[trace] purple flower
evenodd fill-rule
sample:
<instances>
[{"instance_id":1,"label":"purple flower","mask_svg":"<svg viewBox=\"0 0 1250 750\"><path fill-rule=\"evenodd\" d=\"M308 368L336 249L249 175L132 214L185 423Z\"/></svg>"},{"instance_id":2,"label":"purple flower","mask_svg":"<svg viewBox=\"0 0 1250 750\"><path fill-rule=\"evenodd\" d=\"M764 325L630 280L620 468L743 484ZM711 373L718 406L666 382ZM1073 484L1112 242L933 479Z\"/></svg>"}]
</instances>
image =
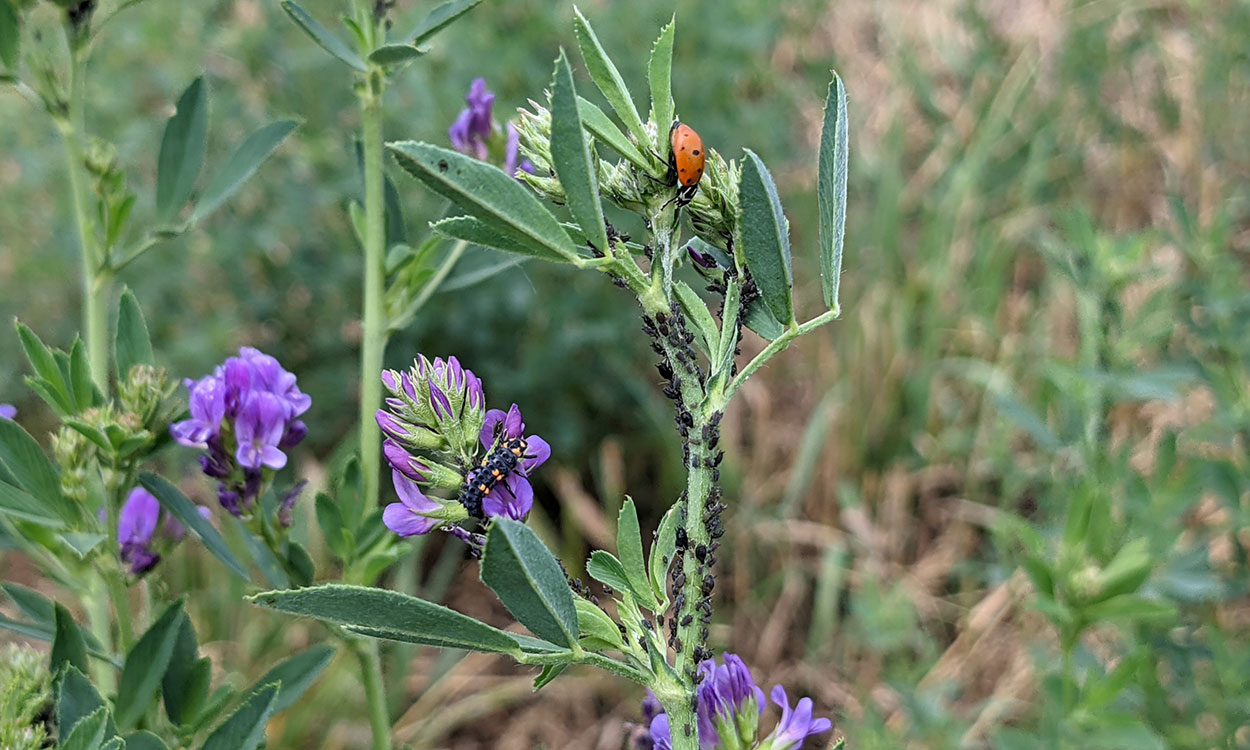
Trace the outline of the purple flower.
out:
<instances>
[{"instance_id":1,"label":"purple flower","mask_svg":"<svg viewBox=\"0 0 1250 750\"><path fill-rule=\"evenodd\" d=\"M777 726L765 741L763 746L775 750L799 750L807 737L829 731L832 727L832 722L826 718L813 719L812 715L813 701L807 697L801 698L794 709L791 709L786 692L780 684L770 690L770 699L782 709L782 716Z\"/></svg>"},{"instance_id":2,"label":"purple flower","mask_svg":"<svg viewBox=\"0 0 1250 750\"><path fill-rule=\"evenodd\" d=\"M651 738L654 744L654 750L672 750L671 739L671 734L667 714L662 713L656 716L651 720L650 727L650 732Z\"/></svg>"},{"instance_id":3,"label":"purple flower","mask_svg":"<svg viewBox=\"0 0 1250 750\"><path fill-rule=\"evenodd\" d=\"M442 504L427 497L416 483L398 471L392 471L393 483L401 502L389 504L383 511L383 523L391 530L402 537L426 534L439 526L443 521L422 514L439 512L443 510Z\"/></svg>"},{"instance_id":4,"label":"purple flower","mask_svg":"<svg viewBox=\"0 0 1250 750\"><path fill-rule=\"evenodd\" d=\"M0 403L0 419L14 420L17 414L17 410L13 405L5 403Z\"/></svg>"},{"instance_id":5,"label":"purple flower","mask_svg":"<svg viewBox=\"0 0 1250 750\"><path fill-rule=\"evenodd\" d=\"M456 150L481 160L486 160L487 156L486 140L492 135L495 129L492 113L495 94L487 89L485 79L480 77L472 82L466 100L467 107L461 111L449 131L449 138Z\"/></svg>"},{"instance_id":6,"label":"purple flower","mask_svg":"<svg viewBox=\"0 0 1250 750\"><path fill-rule=\"evenodd\" d=\"M118 519L118 533L119 557L134 576L140 576L151 570L162 559L157 546L179 542L185 535L186 529L170 515L164 513L157 499L142 487L136 487L129 494L127 500L120 509ZM206 519L209 515L208 508L197 507L197 511ZM99 514L103 517L105 512L102 508Z\"/></svg>"},{"instance_id":7,"label":"purple flower","mask_svg":"<svg viewBox=\"0 0 1250 750\"><path fill-rule=\"evenodd\" d=\"M711 254L703 252L697 249L692 245L688 245L686 249L692 261L699 266L705 269L711 269L716 268L717 264L715 259Z\"/></svg>"},{"instance_id":8,"label":"purple flower","mask_svg":"<svg viewBox=\"0 0 1250 750\"><path fill-rule=\"evenodd\" d=\"M524 436L525 425L518 406L514 403L507 413L497 409L487 411L479 436L482 446L490 451L500 442L525 437L526 453L515 469L483 499L482 510L486 517L504 516L516 520L524 520L533 505L533 489L527 477L529 473L547 460L551 452L549 444L542 438L536 435Z\"/></svg>"},{"instance_id":9,"label":"purple flower","mask_svg":"<svg viewBox=\"0 0 1250 750\"><path fill-rule=\"evenodd\" d=\"M485 79L480 77L474 80L466 97L466 108L462 109L447 133L455 150L483 161L490 161L493 146L497 161L500 129L493 117L493 103L496 95L487 89ZM519 134L511 122L504 128L503 156L503 168L508 175L515 175L518 170L534 173L534 166L526 159L518 163L519 149Z\"/></svg>"},{"instance_id":10,"label":"purple flower","mask_svg":"<svg viewBox=\"0 0 1250 750\"><path fill-rule=\"evenodd\" d=\"M199 457L204 474L219 480L218 495L221 505L233 514L240 516L249 511L265 485L266 471L284 468L287 461L286 452L303 440L309 429L299 417L311 407L311 398L299 390L295 375L285 370L276 359L253 348L243 346L236 357L229 358L211 374L198 380L187 380L190 418L171 425L170 433L178 443L207 451Z\"/></svg>"}]
</instances>

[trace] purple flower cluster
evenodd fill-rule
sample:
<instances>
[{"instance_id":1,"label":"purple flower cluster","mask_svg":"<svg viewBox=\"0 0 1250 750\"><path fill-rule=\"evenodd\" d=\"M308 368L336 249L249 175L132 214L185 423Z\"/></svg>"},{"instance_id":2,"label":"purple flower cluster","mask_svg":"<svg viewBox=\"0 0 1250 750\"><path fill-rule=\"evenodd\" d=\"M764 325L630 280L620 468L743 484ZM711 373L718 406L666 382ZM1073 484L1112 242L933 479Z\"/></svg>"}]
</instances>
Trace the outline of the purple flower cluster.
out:
<instances>
[{"instance_id":1,"label":"purple flower cluster","mask_svg":"<svg viewBox=\"0 0 1250 750\"><path fill-rule=\"evenodd\" d=\"M0 419L14 420L17 414L17 410L13 405L5 403L0 403Z\"/></svg>"},{"instance_id":2,"label":"purple flower cluster","mask_svg":"<svg viewBox=\"0 0 1250 750\"><path fill-rule=\"evenodd\" d=\"M163 512L158 500L143 488L135 487L119 511L118 530L119 558L133 576L140 576L151 570L161 559L160 548L177 543L185 536L186 530L175 518ZM203 517L208 518L210 514L208 509L201 506L196 509Z\"/></svg>"},{"instance_id":3,"label":"purple flower cluster","mask_svg":"<svg viewBox=\"0 0 1250 750\"><path fill-rule=\"evenodd\" d=\"M489 161L491 144L498 142L499 126L494 120L492 112L495 94L487 89L485 79L477 78L473 82L466 97L466 105L448 131L449 138L455 150L480 160ZM534 169L527 159L518 163L519 133L510 121L505 127L504 154L504 172L514 176L518 170L533 173Z\"/></svg>"},{"instance_id":4,"label":"purple flower cluster","mask_svg":"<svg viewBox=\"0 0 1250 750\"><path fill-rule=\"evenodd\" d=\"M390 395L385 400L386 408L378 410L375 418L386 436L382 451L392 471L393 484L400 501L386 506L383 519L388 528L403 537L425 534L441 527L461 538L470 539L470 535L454 523L469 517L489 518L501 516L523 521L533 505L533 489L526 476L550 457L550 447L540 436L524 434L525 426L519 408L514 404L508 412L485 409L485 396L480 379L453 357L430 360L420 355L411 369L401 372L386 370L380 376ZM435 488L460 491L455 500L429 496L423 489ZM505 444L525 447L522 455L505 458L499 453ZM498 478L493 473L502 465L509 469Z\"/></svg>"},{"instance_id":5,"label":"purple flower cluster","mask_svg":"<svg viewBox=\"0 0 1250 750\"><path fill-rule=\"evenodd\" d=\"M782 715L774 731L756 745L755 738L764 706L764 697L744 662L734 654L725 654L721 666L709 658L700 665L699 672L702 677L696 692L699 745L705 750L722 747L751 747L757 750L798 750L808 737L830 730L833 726L829 719L812 717L812 700L803 697L792 710L783 686L774 686L770 692L771 700L782 709ZM650 741L654 750L672 750L671 730L667 714L656 712L655 697L649 694L643 705L644 716L650 719Z\"/></svg>"},{"instance_id":6,"label":"purple flower cluster","mask_svg":"<svg viewBox=\"0 0 1250 750\"><path fill-rule=\"evenodd\" d=\"M253 348L243 347L237 357L230 357L211 374L197 381L189 379L184 382L190 392L189 405L190 418L170 426L171 435L181 444L207 450L199 459L205 474L218 480L218 498L223 507L238 517L249 511L263 488L266 470L283 469L287 460L286 451L298 444L307 435L307 427L299 418L311 406L311 398L298 389L295 375L283 369L276 359Z\"/></svg>"}]
</instances>

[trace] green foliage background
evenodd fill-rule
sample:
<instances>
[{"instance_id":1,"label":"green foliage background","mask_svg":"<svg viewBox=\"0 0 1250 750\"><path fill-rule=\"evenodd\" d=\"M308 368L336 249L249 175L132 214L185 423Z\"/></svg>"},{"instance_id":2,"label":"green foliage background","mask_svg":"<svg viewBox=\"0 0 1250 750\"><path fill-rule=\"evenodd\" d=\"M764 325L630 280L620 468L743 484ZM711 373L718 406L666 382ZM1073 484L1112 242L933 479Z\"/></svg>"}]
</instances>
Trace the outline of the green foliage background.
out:
<instances>
[{"instance_id":1,"label":"green foliage background","mask_svg":"<svg viewBox=\"0 0 1250 750\"><path fill-rule=\"evenodd\" d=\"M673 84L679 115L727 158L752 147L778 176L797 249L815 244L815 155L828 68L837 67L850 93L852 156L842 321L803 342L754 380L726 426L730 541L714 643L744 654L762 679L802 687L859 747L1027 747L1067 698L1054 676L1052 610L1016 569L1033 545L1053 550L1073 499L1088 496L1108 517L1109 548L1147 538L1155 565L1145 592L1178 607L1175 621L1099 623L1077 651L1075 669L1092 685L1123 663L1137 666L1105 706L1083 690L1072 727L1085 747L1250 747L1246 441L1250 434L1247 256L1250 250L1250 6L1245 2L781 2L701 0L679 4ZM274 2L223 0L198 3L148 2L118 18L93 60L90 129L113 139L132 186L151 195L160 130L179 92L202 71L211 89L209 164L264 121L295 115L304 123L245 189L201 229L144 257L123 275L142 301L158 352L175 376L198 376L244 342L276 355L315 399L303 469L314 474L352 427L359 258L343 199L359 190L350 135L358 118L344 70L301 35ZM392 340L387 361L400 367L416 353L455 354L484 378L492 404L519 403L572 479L546 471L538 525L562 540L562 558L577 561L626 488L638 501L647 528L676 491L680 456L641 336L636 311L602 279L532 263L434 298L415 327ZM423 747L593 746L602 715L635 718L637 697L596 679L557 683L533 699L509 667L478 661L481 685L432 654L398 649L390 655L399 728ZM55 131L41 111L4 89L0 110L0 320L19 315L51 342L66 346L78 324L76 252ZM567 2L486 2L397 80L387 99L387 137L442 142L474 76L488 79L500 118L547 86L557 46L574 47ZM206 623L224 664L265 663L316 635L278 618L222 606L240 596L213 576L207 556L181 552L160 576L172 589L200 591L188 607ZM271 733L271 746L360 746L364 719L340 710L353 685L344 668L327 676ZM650 1L583 4L627 81L641 83L651 41L673 6ZM464 611L490 615L476 581L457 579L455 555L426 550L417 580L426 592L443 590ZM0 400L16 402L32 433L48 418L22 390L16 341L0 345ZM396 171L412 234L443 208ZM813 310L821 298L814 253L796 250L797 297ZM451 675L434 698L415 699L433 674ZM398 23L414 23L426 8L400 0ZM1107 562L1092 543L1077 554L1079 564ZM497 260L481 252L463 262L462 274ZM339 4L309 1L308 10L329 20Z\"/></svg>"}]
</instances>

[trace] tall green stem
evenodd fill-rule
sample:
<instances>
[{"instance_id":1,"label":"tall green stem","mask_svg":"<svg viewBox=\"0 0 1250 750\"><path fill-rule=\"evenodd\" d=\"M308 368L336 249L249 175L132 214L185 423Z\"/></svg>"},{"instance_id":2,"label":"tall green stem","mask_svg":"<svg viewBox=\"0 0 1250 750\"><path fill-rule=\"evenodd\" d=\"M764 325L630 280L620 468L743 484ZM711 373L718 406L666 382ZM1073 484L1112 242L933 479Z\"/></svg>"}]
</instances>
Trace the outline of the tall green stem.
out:
<instances>
[{"instance_id":1,"label":"tall green stem","mask_svg":"<svg viewBox=\"0 0 1250 750\"><path fill-rule=\"evenodd\" d=\"M385 247L383 151L381 105L382 74L375 70L369 74L367 84L361 88L362 140L365 192L364 199L365 221L364 256L363 321L360 378L360 446L363 487L362 509L364 513L372 512L379 503L379 473L381 434L375 423L375 414L381 403L381 383L379 377L382 369L387 332L384 304L384 265Z\"/></svg>"},{"instance_id":2,"label":"tall green stem","mask_svg":"<svg viewBox=\"0 0 1250 750\"><path fill-rule=\"evenodd\" d=\"M389 719L384 687L378 643L376 640L367 638L354 641L352 647L358 659L364 684L369 717L372 734L372 750L391 750L392 745Z\"/></svg>"},{"instance_id":3,"label":"tall green stem","mask_svg":"<svg viewBox=\"0 0 1250 750\"><path fill-rule=\"evenodd\" d=\"M97 574L92 577L93 584L84 601L90 631L106 652L111 652L112 638L109 597L103 574ZM102 659L91 659L90 664L93 681L102 693L106 695L112 694L116 689L116 674L113 666Z\"/></svg>"},{"instance_id":4,"label":"tall green stem","mask_svg":"<svg viewBox=\"0 0 1250 750\"><path fill-rule=\"evenodd\" d=\"M107 319L107 303L111 277L95 237L88 201L85 167L85 66L84 53L76 40L76 33L67 23L66 34L71 52L69 98L64 118L57 118L65 153L75 224L78 235L81 258L81 277L83 300L83 333L92 379L103 394L108 392Z\"/></svg>"}]
</instances>

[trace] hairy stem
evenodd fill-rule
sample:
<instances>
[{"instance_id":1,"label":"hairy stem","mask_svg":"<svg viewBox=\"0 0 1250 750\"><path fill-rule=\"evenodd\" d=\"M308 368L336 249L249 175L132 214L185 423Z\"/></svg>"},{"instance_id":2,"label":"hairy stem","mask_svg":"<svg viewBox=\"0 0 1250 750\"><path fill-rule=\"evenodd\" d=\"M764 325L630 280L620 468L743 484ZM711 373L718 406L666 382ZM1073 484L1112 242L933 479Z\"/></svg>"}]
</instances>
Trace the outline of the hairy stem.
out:
<instances>
[{"instance_id":1,"label":"hairy stem","mask_svg":"<svg viewBox=\"0 0 1250 750\"><path fill-rule=\"evenodd\" d=\"M105 574L109 596L112 601L115 614L118 625L118 644L121 652L128 653L134 642L134 635L131 620L131 610L127 590L119 571L113 570Z\"/></svg>"},{"instance_id":2,"label":"hairy stem","mask_svg":"<svg viewBox=\"0 0 1250 750\"><path fill-rule=\"evenodd\" d=\"M364 685L369 718L372 735L372 750L390 750L392 746L389 717L386 701L378 642L373 639L354 639L351 644L358 660Z\"/></svg>"},{"instance_id":3,"label":"hairy stem","mask_svg":"<svg viewBox=\"0 0 1250 750\"><path fill-rule=\"evenodd\" d=\"M361 378L359 419L361 470L363 480L362 515L372 512L379 504L379 473L381 434L376 425L374 415L381 404L382 390L379 376L382 369L387 332L384 303L384 268L385 248L383 151L381 105L382 73L374 69L369 75L369 82L361 89L360 100L362 119L362 147L364 170L364 199L365 221L364 252L363 321L360 373Z\"/></svg>"},{"instance_id":4,"label":"hairy stem","mask_svg":"<svg viewBox=\"0 0 1250 750\"><path fill-rule=\"evenodd\" d=\"M58 118L65 154L75 225L79 239L83 304L83 335L92 379L102 393L108 394L107 303L111 277L107 270L93 231L84 169L85 107L85 52L77 47L73 31L67 27L67 38L71 51L71 61L69 73L69 99L64 117Z\"/></svg>"},{"instance_id":5,"label":"hairy stem","mask_svg":"<svg viewBox=\"0 0 1250 750\"><path fill-rule=\"evenodd\" d=\"M773 341L744 367L718 397L718 406L722 409L727 402L748 379L756 371L775 355L786 349L794 339L838 318L838 310L829 310L806 322L786 329L784 333Z\"/></svg>"},{"instance_id":6,"label":"hairy stem","mask_svg":"<svg viewBox=\"0 0 1250 750\"><path fill-rule=\"evenodd\" d=\"M103 575L92 576L94 584L84 598L84 602L90 631L99 642L106 653L112 653L112 636L108 588ZM116 691L116 673L113 665L101 659L90 659L92 681L105 696Z\"/></svg>"}]
</instances>

